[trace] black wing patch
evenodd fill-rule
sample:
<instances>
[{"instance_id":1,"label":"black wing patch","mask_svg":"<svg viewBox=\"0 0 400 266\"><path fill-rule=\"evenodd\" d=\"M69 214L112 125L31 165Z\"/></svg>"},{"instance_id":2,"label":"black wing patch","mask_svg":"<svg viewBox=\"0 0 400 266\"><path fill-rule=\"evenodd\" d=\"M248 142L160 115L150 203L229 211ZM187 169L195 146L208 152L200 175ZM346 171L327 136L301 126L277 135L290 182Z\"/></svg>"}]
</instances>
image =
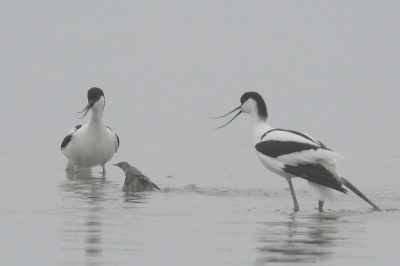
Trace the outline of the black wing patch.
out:
<instances>
[{"instance_id":1,"label":"black wing patch","mask_svg":"<svg viewBox=\"0 0 400 266\"><path fill-rule=\"evenodd\" d=\"M61 150L67 146L72 139L72 137L73 133L70 133L72 134L67 135L63 140L61 144ZM75 132L81 128L82 126L83 125L79 125L75 126Z\"/></svg>"},{"instance_id":2,"label":"black wing patch","mask_svg":"<svg viewBox=\"0 0 400 266\"><path fill-rule=\"evenodd\" d=\"M317 141L314 140L305 134L302 133L297 131L281 129L272 129L263 134L260 139L261 140L269 133L273 131L284 131L289 132L296 135L300 136L306 139L315 143L323 149L330 150L330 149L326 147L323 143L317 140Z\"/></svg>"},{"instance_id":3,"label":"black wing patch","mask_svg":"<svg viewBox=\"0 0 400 266\"><path fill-rule=\"evenodd\" d=\"M120 145L120 141L118 135L114 133L117 138L118 147L118 149Z\"/></svg>"},{"instance_id":4,"label":"black wing patch","mask_svg":"<svg viewBox=\"0 0 400 266\"><path fill-rule=\"evenodd\" d=\"M328 187L347 194L347 189L343 188L341 183L337 181L333 174L326 169L323 165L319 164L299 164L295 166L286 164L283 169L287 173L291 174L295 176L300 177L314 183Z\"/></svg>"},{"instance_id":5,"label":"black wing patch","mask_svg":"<svg viewBox=\"0 0 400 266\"><path fill-rule=\"evenodd\" d=\"M315 140L314 140L308 136L300 132L295 131L291 130L284 130L286 131L302 137L307 139L317 144L321 144L319 142L315 142Z\"/></svg>"},{"instance_id":6,"label":"black wing patch","mask_svg":"<svg viewBox=\"0 0 400 266\"><path fill-rule=\"evenodd\" d=\"M112 131L115 135L117 139L117 144L119 149L120 143L120 141L118 135L114 133L112 129L110 127L106 126L106 127Z\"/></svg>"},{"instance_id":7,"label":"black wing patch","mask_svg":"<svg viewBox=\"0 0 400 266\"><path fill-rule=\"evenodd\" d=\"M67 146L70 141L71 141L73 133L72 135L72 133L68 135L63 139L63 140L61 144L61 150Z\"/></svg>"},{"instance_id":8,"label":"black wing patch","mask_svg":"<svg viewBox=\"0 0 400 266\"><path fill-rule=\"evenodd\" d=\"M319 146L293 141L282 141L270 140L268 141L264 141L260 142L255 145L256 150L265 155L274 158L276 158L280 156L298 152L300 152L308 150L316 150L320 148Z\"/></svg>"}]
</instances>

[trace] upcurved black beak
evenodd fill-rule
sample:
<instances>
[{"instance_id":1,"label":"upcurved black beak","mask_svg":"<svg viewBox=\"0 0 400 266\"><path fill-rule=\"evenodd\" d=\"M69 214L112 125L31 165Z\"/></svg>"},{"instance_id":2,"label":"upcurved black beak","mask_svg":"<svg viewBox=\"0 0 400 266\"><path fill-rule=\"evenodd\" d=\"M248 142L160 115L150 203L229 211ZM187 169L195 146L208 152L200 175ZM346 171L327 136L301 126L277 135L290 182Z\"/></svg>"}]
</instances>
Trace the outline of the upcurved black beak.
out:
<instances>
[{"instance_id":1,"label":"upcurved black beak","mask_svg":"<svg viewBox=\"0 0 400 266\"><path fill-rule=\"evenodd\" d=\"M85 112L81 118L78 119L82 119L84 116L85 118L85 116L93 106L94 104L94 102L90 101L89 101L87 105L83 110L84 111L78 112L77 110L77 113L81 113Z\"/></svg>"},{"instance_id":2,"label":"upcurved black beak","mask_svg":"<svg viewBox=\"0 0 400 266\"><path fill-rule=\"evenodd\" d=\"M228 125L230 123L238 116L242 113L241 109L231 120L222 126L214 128L217 129L219 129L224 127ZM221 118L226 116L240 109L242 107L240 106L238 107L226 114L222 116L216 117L210 117L213 118Z\"/></svg>"}]
</instances>

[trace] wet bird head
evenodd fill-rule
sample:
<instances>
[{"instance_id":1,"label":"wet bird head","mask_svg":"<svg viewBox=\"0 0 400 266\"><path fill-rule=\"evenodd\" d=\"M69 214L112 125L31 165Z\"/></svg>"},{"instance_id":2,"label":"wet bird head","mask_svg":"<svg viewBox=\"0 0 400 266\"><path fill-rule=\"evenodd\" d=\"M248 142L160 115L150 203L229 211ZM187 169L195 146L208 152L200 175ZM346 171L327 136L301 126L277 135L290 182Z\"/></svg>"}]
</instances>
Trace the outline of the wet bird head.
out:
<instances>
[{"instance_id":1,"label":"wet bird head","mask_svg":"<svg viewBox=\"0 0 400 266\"><path fill-rule=\"evenodd\" d=\"M128 165L130 164L126 162L120 162L116 164L113 164L113 165L118 167L122 169L124 171L132 166Z\"/></svg>"}]
</instances>

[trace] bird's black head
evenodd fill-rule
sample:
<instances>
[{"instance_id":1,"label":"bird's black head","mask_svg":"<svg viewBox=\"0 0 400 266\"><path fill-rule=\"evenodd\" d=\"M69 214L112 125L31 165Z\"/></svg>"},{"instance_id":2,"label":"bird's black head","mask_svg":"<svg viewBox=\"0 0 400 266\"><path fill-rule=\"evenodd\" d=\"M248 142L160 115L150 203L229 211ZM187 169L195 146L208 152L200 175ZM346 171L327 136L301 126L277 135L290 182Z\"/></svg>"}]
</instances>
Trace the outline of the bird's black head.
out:
<instances>
[{"instance_id":1,"label":"bird's black head","mask_svg":"<svg viewBox=\"0 0 400 266\"><path fill-rule=\"evenodd\" d=\"M241 110L246 113L251 114L254 108L257 108L258 115L261 119L265 119L268 117L267 108L265 103L262 97L259 93L255 92L247 92L242 95L242 96L240 100L241 102ZM251 100L253 101L248 101Z\"/></svg>"},{"instance_id":2,"label":"bird's black head","mask_svg":"<svg viewBox=\"0 0 400 266\"><path fill-rule=\"evenodd\" d=\"M103 97L104 101L103 109L104 111L105 101L105 97L103 92L100 88L94 87L90 89L89 89L87 93L88 103L84 110L82 112L78 112L78 113L82 113L85 112L83 116L80 118L83 118L96 103Z\"/></svg>"},{"instance_id":3,"label":"bird's black head","mask_svg":"<svg viewBox=\"0 0 400 266\"><path fill-rule=\"evenodd\" d=\"M219 128L225 127L227 125L243 112L248 114L252 114L256 109L259 119L266 120L268 116L267 111L266 105L261 95L256 92L247 92L242 95L242 96L240 100L241 101L241 105L230 112L222 116L213 118L221 118L226 116L230 114L235 111L240 109L240 111L227 123Z\"/></svg>"},{"instance_id":4,"label":"bird's black head","mask_svg":"<svg viewBox=\"0 0 400 266\"><path fill-rule=\"evenodd\" d=\"M97 102L102 96L105 97L103 92L100 88L94 87L90 89L89 89L87 93L87 95L88 101Z\"/></svg>"}]
</instances>

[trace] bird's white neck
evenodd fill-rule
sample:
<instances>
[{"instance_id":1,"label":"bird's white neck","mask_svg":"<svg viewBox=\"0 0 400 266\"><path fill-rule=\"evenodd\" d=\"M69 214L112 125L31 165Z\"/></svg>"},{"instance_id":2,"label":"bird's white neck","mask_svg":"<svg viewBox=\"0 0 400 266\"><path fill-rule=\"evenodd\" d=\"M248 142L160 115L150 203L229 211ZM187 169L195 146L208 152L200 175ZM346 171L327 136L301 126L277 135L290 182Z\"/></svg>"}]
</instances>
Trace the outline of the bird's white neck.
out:
<instances>
[{"instance_id":1,"label":"bird's white neck","mask_svg":"<svg viewBox=\"0 0 400 266\"><path fill-rule=\"evenodd\" d=\"M105 102L104 97L101 97L93 106L91 109L91 118L89 122L89 126L104 126L103 123L102 119L104 108L104 106Z\"/></svg>"},{"instance_id":2,"label":"bird's white neck","mask_svg":"<svg viewBox=\"0 0 400 266\"><path fill-rule=\"evenodd\" d=\"M253 121L253 139L254 143L258 143L259 142L262 135L269 130L273 128L268 124L268 115L267 113L265 104L262 99L260 99L258 104L254 99L249 98L244 104L242 104L241 108L242 112L246 113L250 115ZM259 110L259 106L260 104L265 106Z\"/></svg>"},{"instance_id":3,"label":"bird's white neck","mask_svg":"<svg viewBox=\"0 0 400 266\"><path fill-rule=\"evenodd\" d=\"M258 112L254 112L250 115L252 116L253 124L253 140L255 144L259 142L262 135L273 128L269 125L268 120L268 118L260 118L257 113Z\"/></svg>"},{"instance_id":4,"label":"bird's white neck","mask_svg":"<svg viewBox=\"0 0 400 266\"><path fill-rule=\"evenodd\" d=\"M96 125L103 125L102 117L103 113L103 110L99 110L99 109L96 110L92 109L91 112L91 118L89 122L89 125L95 126Z\"/></svg>"}]
</instances>

